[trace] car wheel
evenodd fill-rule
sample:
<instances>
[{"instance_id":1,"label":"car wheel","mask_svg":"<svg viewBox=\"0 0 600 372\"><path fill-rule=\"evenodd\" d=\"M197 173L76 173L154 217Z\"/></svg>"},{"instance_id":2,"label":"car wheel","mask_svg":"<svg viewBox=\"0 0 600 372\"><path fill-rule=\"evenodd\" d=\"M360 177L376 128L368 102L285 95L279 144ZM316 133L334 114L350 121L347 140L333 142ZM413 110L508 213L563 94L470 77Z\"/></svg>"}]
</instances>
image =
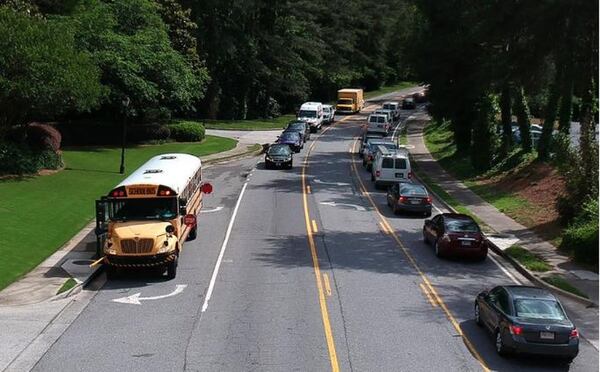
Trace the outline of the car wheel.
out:
<instances>
[{"instance_id":1,"label":"car wheel","mask_svg":"<svg viewBox=\"0 0 600 372\"><path fill-rule=\"evenodd\" d=\"M431 211L427 211L429 212L425 212L425 217L431 217L432 213Z\"/></svg>"},{"instance_id":2,"label":"car wheel","mask_svg":"<svg viewBox=\"0 0 600 372\"><path fill-rule=\"evenodd\" d=\"M572 363L575 357L573 356L568 356L570 357L565 357L560 360L565 364L568 365Z\"/></svg>"},{"instance_id":3,"label":"car wheel","mask_svg":"<svg viewBox=\"0 0 600 372\"><path fill-rule=\"evenodd\" d=\"M178 260L178 256L176 255L175 255L173 260L167 265L167 279L171 280L175 278L177 273Z\"/></svg>"},{"instance_id":4,"label":"car wheel","mask_svg":"<svg viewBox=\"0 0 600 372\"><path fill-rule=\"evenodd\" d=\"M400 210L397 205L398 204L394 204L393 208L393 212L395 215L399 215L400 214Z\"/></svg>"},{"instance_id":5,"label":"car wheel","mask_svg":"<svg viewBox=\"0 0 600 372\"><path fill-rule=\"evenodd\" d=\"M271 165L267 162L265 162L265 169L271 169Z\"/></svg>"},{"instance_id":6,"label":"car wheel","mask_svg":"<svg viewBox=\"0 0 600 372\"><path fill-rule=\"evenodd\" d=\"M502 333L500 330L496 330L495 335L495 345L497 353L501 356L506 356L510 353L508 349L503 342Z\"/></svg>"},{"instance_id":7,"label":"car wheel","mask_svg":"<svg viewBox=\"0 0 600 372\"><path fill-rule=\"evenodd\" d=\"M430 244L430 242L425 231L425 230L424 228L422 233L423 237L423 242L428 245Z\"/></svg>"},{"instance_id":8,"label":"car wheel","mask_svg":"<svg viewBox=\"0 0 600 372\"><path fill-rule=\"evenodd\" d=\"M118 276L118 269L115 267L110 265L106 265L106 276L108 280L116 279Z\"/></svg>"},{"instance_id":9,"label":"car wheel","mask_svg":"<svg viewBox=\"0 0 600 372\"><path fill-rule=\"evenodd\" d=\"M434 249L436 257L440 258L442 255L439 246L438 241L437 239L434 243Z\"/></svg>"},{"instance_id":10,"label":"car wheel","mask_svg":"<svg viewBox=\"0 0 600 372\"><path fill-rule=\"evenodd\" d=\"M485 261L485 260L487 256L487 254L484 255L480 257L477 257L476 261L481 262Z\"/></svg>"},{"instance_id":11,"label":"car wheel","mask_svg":"<svg viewBox=\"0 0 600 372\"><path fill-rule=\"evenodd\" d=\"M292 169L293 167L293 163L291 160L288 166L288 169Z\"/></svg>"},{"instance_id":12,"label":"car wheel","mask_svg":"<svg viewBox=\"0 0 600 372\"><path fill-rule=\"evenodd\" d=\"M375 181L375 177L372 173L371 176L371 181L375 182L373 181Z\"/></svg>"},{"instance_id":13,"label":"car wheel","mask_svg":"<svg viewBox=\"0 0 600 372\"><path fill-rule=\"evenodd\" d=\"M483 324L481 320L480 313L480 309L478 303L475 303L474 308L474 315L475 321L478 326L482 326Z\"/></svg>"}]
</instances>

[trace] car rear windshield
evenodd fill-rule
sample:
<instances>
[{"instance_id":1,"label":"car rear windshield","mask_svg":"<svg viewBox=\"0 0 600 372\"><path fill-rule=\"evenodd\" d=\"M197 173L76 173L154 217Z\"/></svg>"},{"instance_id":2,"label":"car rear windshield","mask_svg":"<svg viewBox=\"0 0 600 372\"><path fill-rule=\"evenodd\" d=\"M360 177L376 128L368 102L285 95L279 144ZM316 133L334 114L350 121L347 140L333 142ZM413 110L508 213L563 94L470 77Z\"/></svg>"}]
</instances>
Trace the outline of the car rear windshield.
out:
<instances>
[{"instance_id":1,"label":"car rear windshield","mask_svg":"<svg viewBox=\"0 0 600 372\"><path fill-rule=\"evenodd\" d=\"M384 123L386 122L386 118L383 116L378 116L378 123Z\"/></svg>"},{"instance_id":2,"label":"car rear windshield","mask_svg":"<svg viewBox=\"0 0 600 372\"><path fill-rule=\"evenodd\" d=\"M517 299L514 303L517 317L536 319L561 320L565 320L566 317L558 302L552 300L532 299Z\"/></svg>"},{"instance_id":3,"label":"car rear windshield","mask_svg":"<svg viewBox=\"0 0 600 372\"><path fill-rule=\"evenodd\" d=\"M300 137L299 136L297 132L284 132L281 134L281 138L283 139L290 140L296 140Z\"/></svg>"},{"instance_id":4,"label":"car rear windshield","mask_svg":"<svg viewBox=\"0 0 600 372\"><path fill-rule=\"evenodd\" d=\"M312 110L300 110L298 117L315 118L317 117L317 112Z\"/></svg>"},{"instance_id":5,"label":"car rear windshield","mask_svg":"<svg viewBox=\"0 0 600 372\"><path fill-rule=\"evenodd\" d=\"M292 152L291 151L288 145L276 146L273 145L269 147L268 154L271 155L288 155Z\"/></svg>"},{"instance_id":6,"label":"car rear windshield","mask_svg":"<svg viewBox=\"0 0 600 372\"><path fill-rule=\"evenodd\" d=\"M450 232L479 232L479 228L477 224L473 221L468 219L446 219L445 221L446 229Z\"/></svg>"},{"instance_id":7,"label":"car rear windshield","mask_svg":"<svg viewBox=\"0 0 600 372\"><path fill-rule=\"evenodd\" d=\"M401 196L402 195L427 195L427 192L425 188L421 185L402 184L400 191Z\"/></svg>"},{"instance_id":8,"label":"car rear windshield","mask_svg":"<svg viewBox=\"0 0 600 372\"><path fill-rule=\"evenodd\" d=\"M289 124L287 129L293 130L296 131L300 131L305 129L304 123L291 123L293 124Z\"/></svg>"},{"instance_id":9,"label":"car rear windshield","mask_svg":"<svg viewBox=\"0 0 600 372\"><path fill-rule=\"evenodd\" d=\"M369 122L373 123L377 123L378 117L376 116L372 116L370 117L369 118Z\"/></svg>"},{"instance_id":10,"label":"car rear windshield","mask_svg":"<svg viewBox=\"0 0 600 372\"><path fill-rule=\"evenodd\" d=\"M406 159L400 158L396 159L395 160L395 169L406 169L407 167L407 163Z\"/></svg>"},{"instance_id":11,"label":"car rear windshield","mask_svg":"<svg viewBox=\"0 0 600 372\"><path fill-rule=\"evenodd\" d=\"M394 166L394 159L392 158L383 158L382 161L382 168L393 168Z\"/></svg>"}]
</instances>

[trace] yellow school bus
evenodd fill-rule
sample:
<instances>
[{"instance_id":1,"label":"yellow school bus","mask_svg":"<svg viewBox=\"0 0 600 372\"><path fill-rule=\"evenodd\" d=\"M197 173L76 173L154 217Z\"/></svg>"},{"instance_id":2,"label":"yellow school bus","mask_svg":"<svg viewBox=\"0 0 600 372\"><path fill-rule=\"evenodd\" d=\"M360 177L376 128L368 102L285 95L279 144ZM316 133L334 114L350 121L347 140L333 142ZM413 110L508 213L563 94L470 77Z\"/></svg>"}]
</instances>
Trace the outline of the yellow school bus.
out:
<instances>
[{"instance_id":1,"label":"yellow school bus","mask_svg":"<svg viewBox=\"0 0 600 372\"><path fill-rule=\"evenodd\" d=\"M201 161L198 157L180 153L172 153L154 156L108 193L96 202L96 222L97 252L100 258L96 263L106 264L107 277L114 277L119 271L148 267L157 268L162 275L166 269L169 280L176 276L179 255L183 247L184 241L196 238L197 226L197 215L201 209L203 195L212 192L212 185L203 182Z\"/></svg>"}]
</instances>

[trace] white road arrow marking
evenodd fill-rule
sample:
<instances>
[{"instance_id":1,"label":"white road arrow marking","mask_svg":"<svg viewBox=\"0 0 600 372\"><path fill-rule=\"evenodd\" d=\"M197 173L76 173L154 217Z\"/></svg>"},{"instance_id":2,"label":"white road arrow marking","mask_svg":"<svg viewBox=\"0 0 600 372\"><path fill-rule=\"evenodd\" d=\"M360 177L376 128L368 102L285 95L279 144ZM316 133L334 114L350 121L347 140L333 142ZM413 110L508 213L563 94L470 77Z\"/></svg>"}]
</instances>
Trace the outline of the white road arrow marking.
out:
<instances>
[{"instance_id":1,"label":"white road arrow marking","mask_svg":"<svg viewBox=\"0 0 600 372\"><path fill-rule=\"evenodd\" d=\"M166 295L147 297L140 297L142 293L136 293L130 296L114 299L111 301L115 302L129 304L141 305L141 301L152 300L156 300L174 296L182 292L188 285L177 285L174 291Z\"/></svg>"},{"instance_id":2,"label":"white road arrow marking","mask_svg":"<svg viewBox=\"0 0 600 372\"><path fill-rule=\"evenodd\" d=\"M322 181L318 179L314 179L313 182L320 184L330 185L341 186L347 186L351 185L349 183L333 182L328 182Z\"/></svg>"},{"instance_id":3,"label":"white road arrow marking","mask_svg":"<svg viewBox=\"0 0 600 372\"><path fill-rule=\"evenodd\" d=\"M225 207L221 206L216 207L211 209L203 209L199 212L202 213L208 213L217 212L223 209Z\"/></svg>"},{"instance_id":4,"label":"white road arrow marking","mask_svg":"<svg viewBox=\"0 0 600 372\"><path fill-rule=\"evenodd\" d=\"M342 206L354 208L358 211L363 211L367 210L363 207L358 205L342 203L330 202L321 202L319 203L323 205L336 206Z\"/></svg>"}]
</instances>

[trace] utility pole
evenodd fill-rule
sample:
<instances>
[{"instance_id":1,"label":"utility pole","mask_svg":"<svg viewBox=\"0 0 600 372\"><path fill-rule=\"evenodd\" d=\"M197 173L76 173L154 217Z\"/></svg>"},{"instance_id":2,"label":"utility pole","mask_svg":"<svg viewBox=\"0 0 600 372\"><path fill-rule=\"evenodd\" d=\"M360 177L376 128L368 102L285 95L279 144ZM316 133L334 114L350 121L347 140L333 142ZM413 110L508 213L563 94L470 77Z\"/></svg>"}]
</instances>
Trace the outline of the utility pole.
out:
<instances>
[{"instance_id":1,"label":"utility pole","mask_svg":"<svg viewBox=\"0 0 600 372\"><path fill-rule=\"evenodd\" d=\"M122 101L123 114L122 129L122 145L120 169L119 173L124 175L125 169L125 153L126 141L127 127L128 107L130 103L130 98L127 95Z\"/></svg>"}]
</instances>

